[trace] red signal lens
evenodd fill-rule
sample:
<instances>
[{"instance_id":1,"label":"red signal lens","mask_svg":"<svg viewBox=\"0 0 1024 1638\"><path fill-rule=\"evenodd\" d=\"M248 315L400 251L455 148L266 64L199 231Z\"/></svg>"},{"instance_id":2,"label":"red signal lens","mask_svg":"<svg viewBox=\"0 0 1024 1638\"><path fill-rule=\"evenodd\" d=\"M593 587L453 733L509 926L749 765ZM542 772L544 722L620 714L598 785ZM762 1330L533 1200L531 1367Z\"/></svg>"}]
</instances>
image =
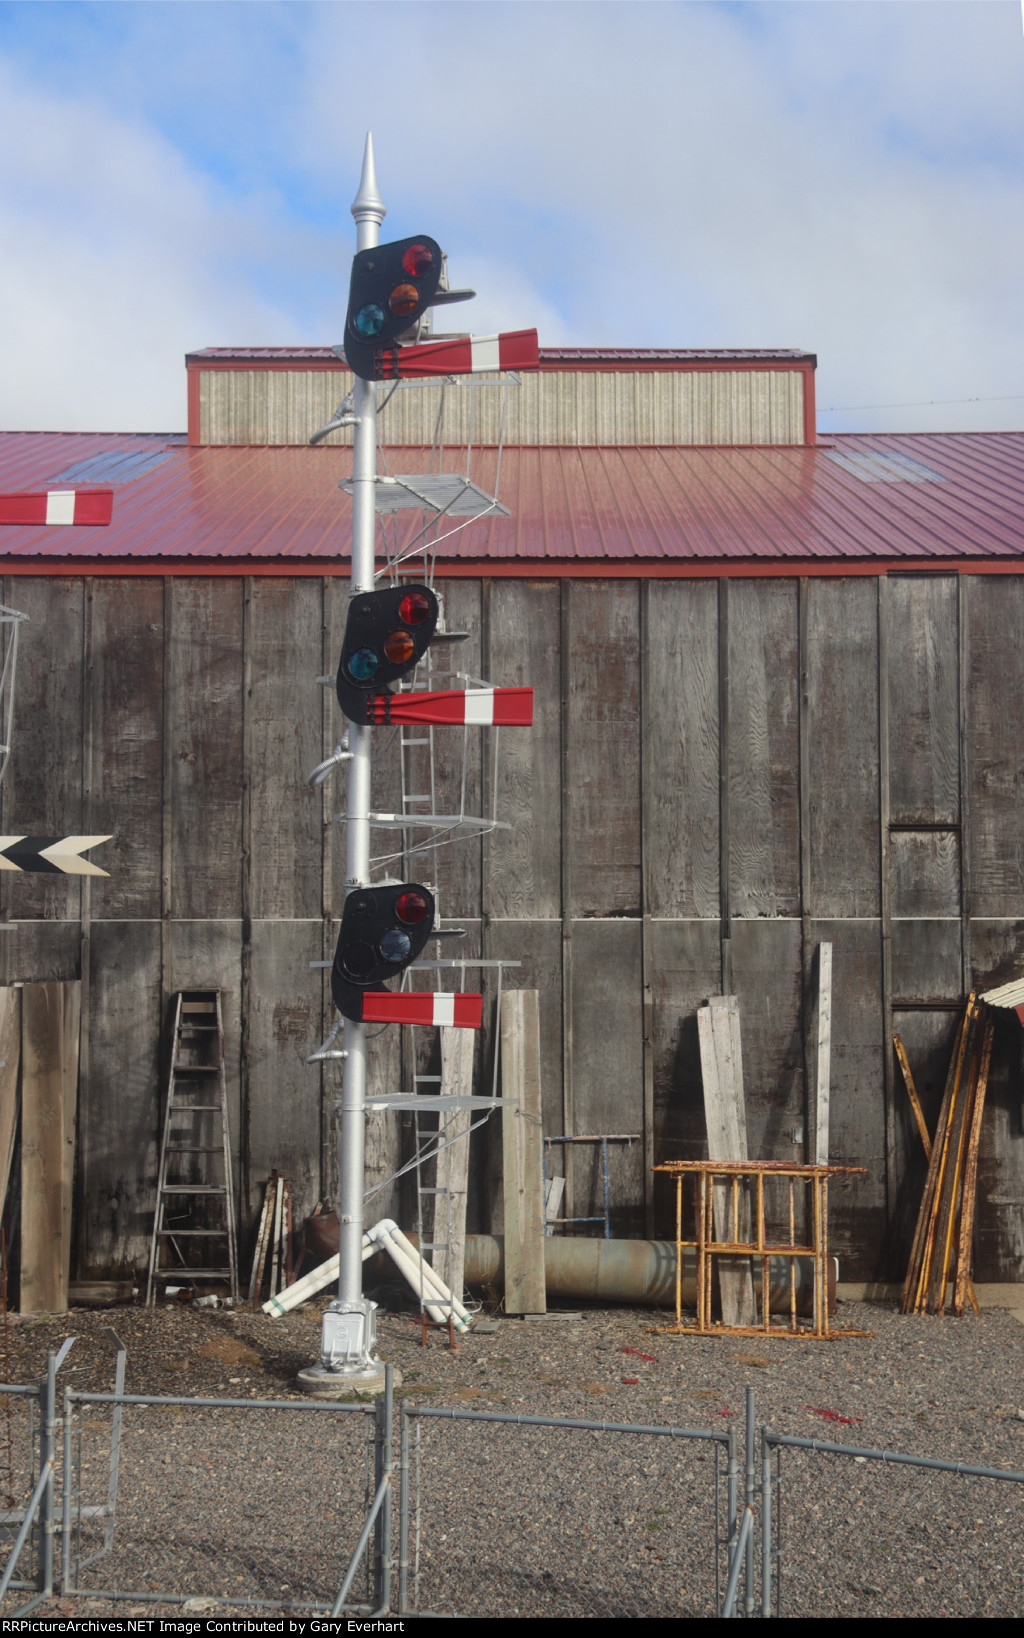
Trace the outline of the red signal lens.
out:
<instances>
[{"instance_id":1,"label":"red signal lens","mask_svg":"<svg viewBox=\"0 0 1024 1638\"><path fill-rule=\"evenodd\" d=\"M428 272L433 264L433 253L427 245L417 242L405 250L402 260L403 269L410 277L419 278Z\"/></svg>"},{"instance_id":2,"label":"red signal lens","mask_svg":"<svg viewBox=\"0 0 1024 1638\"><path fill-rule=\"evenodd\" d=\"M415 656L415 644L413 638L408 632L396 630L389 635L384 644L384 653L389 661L399 664L404 664L410 661Z\"/></svg>"},{"instance_id":3,"label":"red signal lens","mask_svg":"<svg viewBox=\"0 0 1024 1638\"><path fill-rule=\"evenodd\" d=\"M421 893L414 891L407 891L400 894L395 903L395 913L398 919L407 925L415 925L423 921L430 911L426 898Z\"/></svg>"},{"instance_id":4,"label":"red signal lens","mask_svg":"<svg viewBox=\"0 0 1024 1638\"><path fill-rule=\"evenodd\" d=\"M404 596L399 605L398 612L399 618L408 626L418 626L428 619L431 613L431 602L424 593L419 591L411 591Z\"/></svg>"},{"instance_id":5,"label":"red signal lens","mask_svg":"<svg viewBox=\"0 0 1024 1638\"><path fill-rule=\"evenodd\" d=\"M402 317L408 316L414 313L420 301L420 296L416 287L410 284L400 284L392 289L389 299L389 304L392 312L396 315Z\"/></svg>"}]
</instances>

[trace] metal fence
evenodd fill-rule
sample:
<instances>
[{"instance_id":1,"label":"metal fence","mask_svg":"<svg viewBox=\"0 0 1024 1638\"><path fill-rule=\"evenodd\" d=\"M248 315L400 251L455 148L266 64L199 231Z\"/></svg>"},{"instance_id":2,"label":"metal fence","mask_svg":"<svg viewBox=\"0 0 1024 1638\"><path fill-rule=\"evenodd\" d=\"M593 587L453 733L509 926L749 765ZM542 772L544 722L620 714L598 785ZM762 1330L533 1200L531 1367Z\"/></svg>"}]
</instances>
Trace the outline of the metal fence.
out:
<instances>
[{"instance_id":1,"label":"metal fence","mask_svg":"<svg viewBox=\"0 0 1024 1638\"><path fill-rule=\"evenodd\" d=\"M717 1615L727 1571L728 1541L737 1513L739 1478L734 1439L728 1432L418 1407L404 1402L401 1408L398 1613L537 1619L546 1617L635 1618L708 1617Z\"/></svg>"},{"instance_id":2,"label":"metal fence","mask_svg":"<svg viewBox=\"0 0 1024 1638\"><path fill-rule=\"evenodd\" d=\"M201 1599L210 1609L289 1610L299 1614L557 1618L1016 1616L1024 1587L1024 1472L762 1431L756 1437L754 1390L747 1389L744 1424L709 1430L400 1405L398 1461L393 1460L394 1407L390 1366L385 1394L377 1403L130 1395L124 1392L124 1350L119 1350L113 1393L65 1392L58 1417L57 1380L70 1340L36 1386L0 1385L7 1454L0 1615L25 1615L51 1595L173 1606ZM237 1453L244 1444L259 1450L260 1483L239 1487ZM397 1532L393 1530L392 1488L398 1480Z\"/></svg>"},{"instance_id":3,"label":"metal fence","mask_svg":"<svg viewBox=\"0 0 1024 1638\"><path fill-rule=\"evenodd\" d=\"M64 1392L62 1418L57 1418L56 1376L70 1342L59 1356L49 1355L45 1381L36 1388L0 1385L0 1394L38 1406L31 1458L19 1464L28 1502L4 1515L15 1534L0 1583L0 1614L23 1615L51 1595L172 1606L198 1599L212 1608L289 1609L301 1614L371 1614L386 1606L389 1598L392 1386L379 1403L211 1398L125 1394L123 1351L119 1357L116 1389L111 1393ZM256 1495L238 1485L238 1451L248 1441L258 1449L261 1480ZM33 1594L20 1608L10 1607L16 1591Z\"/></svg>"},{"instance_id":4,"label":"metal fence","mask_svg":"<svg viewBox=\"0 0 1024 1638\"><path fill-rule=\"evenodd\" d=\"M0 1610L11 1593L31 1592L33 1596L14 1613L24 1614L32 1610L52 1590L54 1541L53 1519L56 1484L56 1400L58 1371L73 1343L68 1339L58 1354L48 1353L46 1374L39 1386L0 1385L7 1430L5 1441L7 1462L5 1509L0 1519L0 1529L6 1542L13 1536L0 1577Z\"/></svg>"},{"instance_id":5,"label":"metal fence","mask_svg":"<svg viewBox=\"0 0 1024 1638\"><path fill-rule=\"evenodd\" d=\"M761 1558L760 1613L792 1618L1019 1617L1024 1589L1024 1471L949 1461L913 1454L777 1434L766 1428L761 1434L761 1523L766 1550Z\"/></svg>"}]
</instances>

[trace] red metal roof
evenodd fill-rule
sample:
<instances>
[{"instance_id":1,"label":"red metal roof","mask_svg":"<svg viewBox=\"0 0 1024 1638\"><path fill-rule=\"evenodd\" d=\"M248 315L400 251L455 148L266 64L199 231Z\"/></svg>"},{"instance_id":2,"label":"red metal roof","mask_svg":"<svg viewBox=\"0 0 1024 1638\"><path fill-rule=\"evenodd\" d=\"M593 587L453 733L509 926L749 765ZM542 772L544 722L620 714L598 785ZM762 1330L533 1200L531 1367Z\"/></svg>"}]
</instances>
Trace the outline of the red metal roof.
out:
<instances>
[{"instance_id":1,"label":"red metal roof","mask_svg":"<svg viewBox=\"0 0 1024 1638\"><path fill-rule=\"evenodd\" d=\"M817 447L542 447L505 449L498 497L513 515L475 522L439 547L441 572L509 574L681 574L728 572L872 572L880 566L928 567L961 563L1020 569L1024 561L1024 433L839 436ZM0 433L0 490L38 489L74 463L112 452L169 451L162 463L128 465L141 474L115 486L113 523L101 533L60 527L9 527L0 532L0 569L53 568L151 571L162 566L239 572L248 564L273 572L331 571L348 553L351 502L336 486L351 470L351 449L321 447L187 447L178 435ZM407 448L384 452L391 473L427 471L428 451ZM476 451L471 476L487 490L495 478L496 452ZM900 458L887 464L834 459L873 454ZM443 469L461 471L465 452L449 450ZM907 479L875 481L902 469ZM403 513L399 536L415 524Z\"/></svg>"},{"instance_id":2,"label":"red metal roof","mask_svg":"<svg viewBox=\"0 0 1024 1638\"><path fill-rule=\"evenodd\" d=\"M797 363L816 365L816 355L800 349L709 349L560 347L539 349L541 366L567 363L615 368L668 364L684 366L688 364L751 364L759 366L775 363L791 366ZM186 354L186 364L210 367L243 363L282 367L325 363L340 369L344 367L330 346L293 346L289 347L209 347Z\"/></svg>"}]
</instances>

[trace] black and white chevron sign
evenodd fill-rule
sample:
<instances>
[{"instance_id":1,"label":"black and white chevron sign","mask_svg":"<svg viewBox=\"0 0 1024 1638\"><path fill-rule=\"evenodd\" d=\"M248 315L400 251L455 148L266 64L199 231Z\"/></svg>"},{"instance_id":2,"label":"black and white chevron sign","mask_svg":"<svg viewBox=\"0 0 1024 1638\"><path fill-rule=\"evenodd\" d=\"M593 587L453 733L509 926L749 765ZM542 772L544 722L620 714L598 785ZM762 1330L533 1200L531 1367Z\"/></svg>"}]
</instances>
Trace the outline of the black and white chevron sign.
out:
<instances>
[{"instance_id":1,"label":"black and white chevron sign","mask_svg":"<svg viewBox=\"0 0 1024 1638\"><path fill-rule=\"evenodd\" d=\"M57 837L37 836L0 836L0 870L30 873L61 873L70 875L106 876L110 874L81 856L85 850L114 838L110 835Z\"/></svg>"}]
</instances>

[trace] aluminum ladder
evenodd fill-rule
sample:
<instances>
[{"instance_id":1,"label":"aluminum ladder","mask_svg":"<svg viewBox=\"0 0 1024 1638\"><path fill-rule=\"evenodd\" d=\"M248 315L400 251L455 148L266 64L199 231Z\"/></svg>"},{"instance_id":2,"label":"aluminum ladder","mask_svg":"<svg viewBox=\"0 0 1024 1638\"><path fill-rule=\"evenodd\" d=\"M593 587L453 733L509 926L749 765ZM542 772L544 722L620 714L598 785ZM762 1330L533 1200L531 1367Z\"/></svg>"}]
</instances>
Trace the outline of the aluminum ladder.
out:
<instances>
[{"instance_id":1,"label":"aluminum ladder","mask_svg":"<svg viewBox=\"0 0 1024 1638\"><path fill-rule=\"evenodd\" d=\"M232 1300L238 1301L237 1243L224 1060L224 1038L220 990L185 990L176 993L169 1069L146 1297L147 1306L153 1305L159 1284L192 1285L229 1282ZM203 1262L194 1267L184 1242L195 1241L199 1250L204 1240L223 1252L215 1267ZM173 1263L161 1255L168 1250L174 1254Z\"/></svg>"}]
</instances>

